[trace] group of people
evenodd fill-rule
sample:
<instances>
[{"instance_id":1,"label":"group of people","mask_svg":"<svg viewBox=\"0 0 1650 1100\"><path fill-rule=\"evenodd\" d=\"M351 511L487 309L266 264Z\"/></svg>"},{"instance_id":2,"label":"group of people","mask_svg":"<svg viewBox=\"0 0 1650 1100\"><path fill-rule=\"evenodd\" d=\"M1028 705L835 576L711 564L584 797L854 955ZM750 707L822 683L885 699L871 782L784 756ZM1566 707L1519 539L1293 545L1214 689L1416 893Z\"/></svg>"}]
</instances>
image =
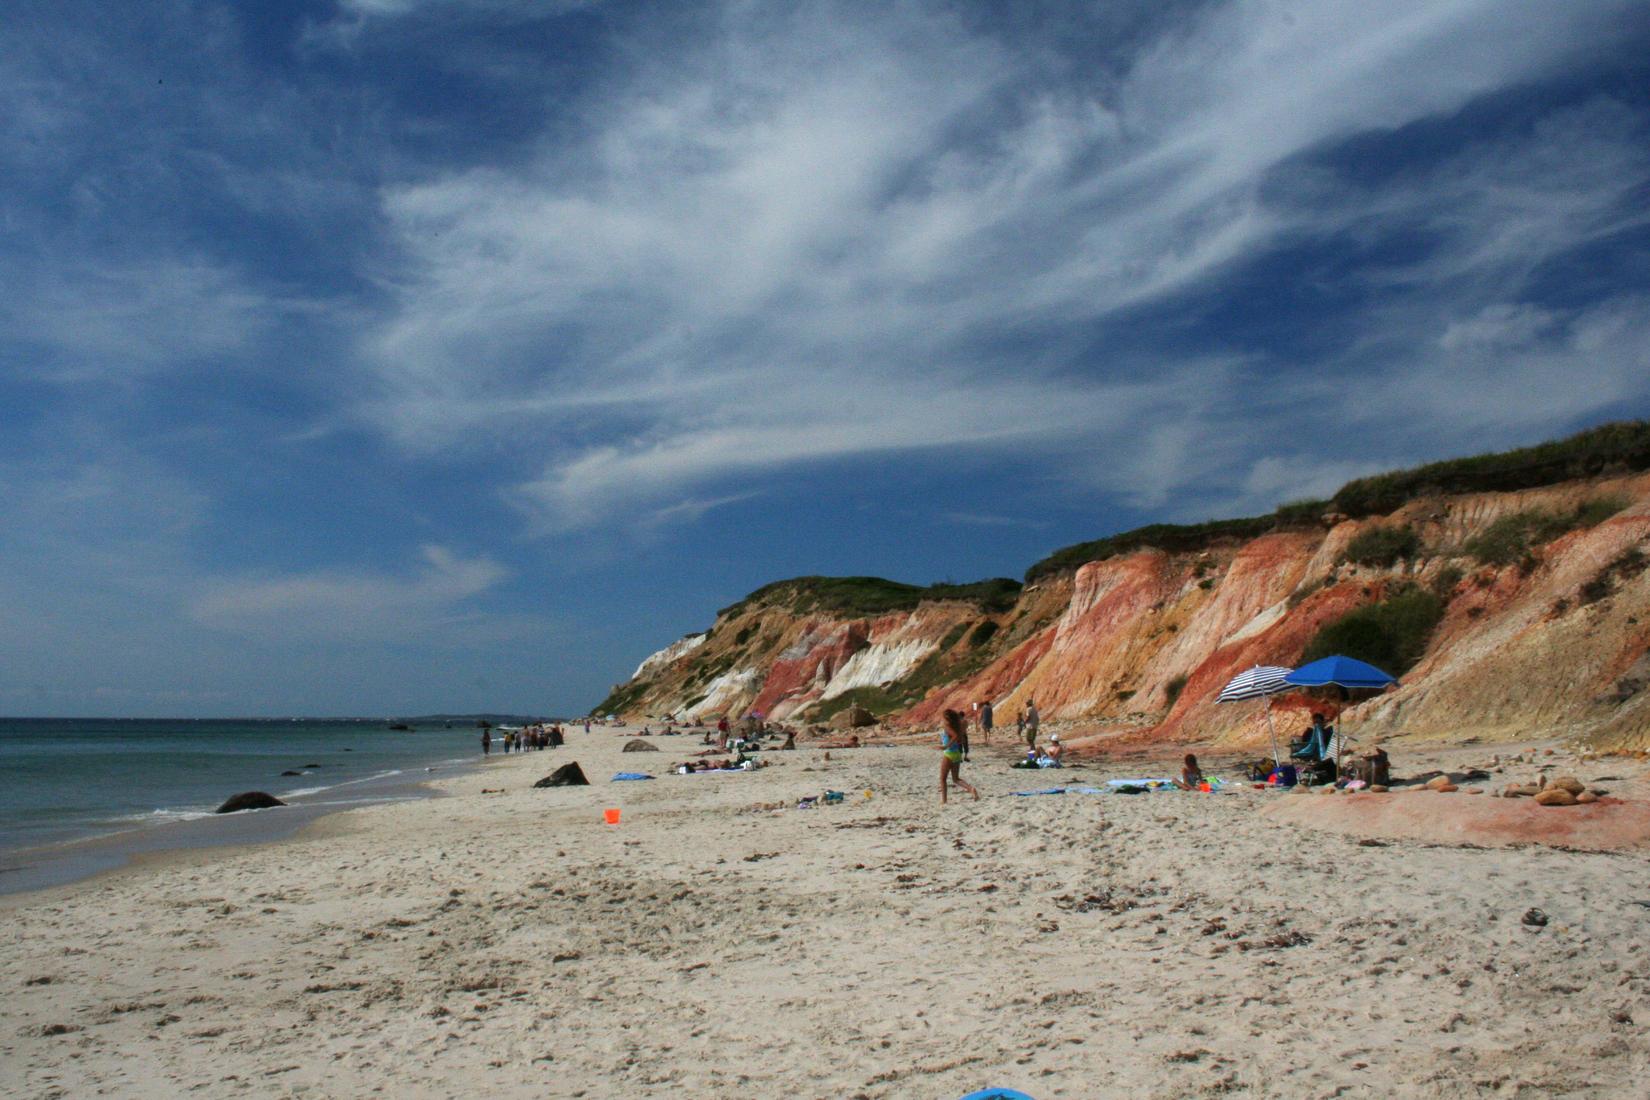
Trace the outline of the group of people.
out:
<instances>
[{"instance_id":1,"label":"group of people","mask_svg":"<svg viewBox=\"0 0 1650 1100\"><path fill-rule=\"evenodd\" d=\"M537 724L519 729L503 729L499 737L503 753L537 751L564 744L565 736L560 724ZM492 728L484 727L480 737L481 747L484 755L490 755L494 740Z\"/></svg>"},{"instance_id":2,"label":"group of people","mask_svg":"<svg viewBox=\"0 0 1650 1100\"><path fill-rule=\"evenodd\" d=\"M1026 741L1029 749L1035 750L1040 724L1040 716L1036 703L1033 698L1023 707L1017 710L1015 720L1018 739ZM994 706L989 699L972 704L973 722L980 735L984 744L990 745L990 735L995 726Z\"/></svg>"}]
</instances>

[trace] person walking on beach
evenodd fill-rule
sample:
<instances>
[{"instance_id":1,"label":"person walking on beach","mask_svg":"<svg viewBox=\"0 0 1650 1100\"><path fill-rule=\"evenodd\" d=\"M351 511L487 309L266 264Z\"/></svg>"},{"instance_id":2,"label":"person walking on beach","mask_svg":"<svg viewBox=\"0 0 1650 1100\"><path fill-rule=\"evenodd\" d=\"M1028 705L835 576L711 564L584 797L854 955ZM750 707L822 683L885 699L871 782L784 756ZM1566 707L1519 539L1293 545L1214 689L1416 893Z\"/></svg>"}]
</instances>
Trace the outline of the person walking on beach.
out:
<instances>
[{"instance_id":1,"label":"person walking on beach","mask_svg":"<svg viewBox=\"0 0 1650 1100\"><path fill-rule=\"evenodd\" d=\"M491 741L491 734L489 729L483 728L480 738L481 745L484 756L490 755Z\"/></svg>"},{"instance_id":2,"label":"person walking on beach","mask_svg":"<svg viewBox=\"0 0 1650 1100\"><path fill-rule=\"evenodd\" d=\"M948 781L954 781L958 786L972 794L975 800L981 798L977 789L961 778L960 768L963 761L967 742L965 720L960 712L948 709L943 714L943 725L941 733L942 762L940 776L940 798L942 805L948 801Z\"/></svg>"},{"instance_id":3,"label":"person walking on beach","mask_svg":"<svg viewBox=\"0 0 1650 1100\"><path fill-rule=\"evenodd\" d=\"M1035 749L1040 723L1040 715L1034 699L1028 701L1028 705L1026 710L1024 731L1028 746Z\"/></svg>"},{"instance_id":4,"label":"person walking on beach","mask_svg":"<svg viewBox=\"0 0 1650 1100\"><path fill-rule=\"evenodd\" d=\"M989 736L994 724L994 715L991 701L985 700L979 706L979 724L985 744L989 745Z\"/></svg>"}]
</instances>

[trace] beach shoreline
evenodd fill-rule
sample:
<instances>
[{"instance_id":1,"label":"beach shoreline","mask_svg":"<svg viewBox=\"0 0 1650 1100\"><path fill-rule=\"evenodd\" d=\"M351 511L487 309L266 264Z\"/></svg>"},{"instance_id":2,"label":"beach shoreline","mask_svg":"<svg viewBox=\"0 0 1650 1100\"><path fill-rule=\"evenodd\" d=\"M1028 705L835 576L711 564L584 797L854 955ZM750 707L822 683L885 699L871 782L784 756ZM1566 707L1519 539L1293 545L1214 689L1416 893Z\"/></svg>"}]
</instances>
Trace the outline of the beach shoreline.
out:
<instances>
[{"instance_id":1,"label":"beach shoreline","mask_svg":"<svg viewBox=\"0 0 1650 1100\"><path fill-rule=\"evenodd\" d=\"M977 751L964 771L986 797L937 805L937 752L925 745L760 753L772 765L752 772L673 777L666 767L700 750L698 737L650 738L660 753L621 754L634 730L572 731L563 750L498 757L430 783L443 797L331 813L278 843L164 854L111 875L0 900L12 929L0 979L11 992L0 1028L0 1085L8 1094L167 1096L193 1088L215 1094L346 1096L392 1087L401 1095L602 1096L818 1095L953 1098L985 1085L1015 1086L1036 1097L1249 1095L1493 1095L1560 1090L1608 1096L1630 1091L1650 1044L1631 1020L1650 1018L1642 946L1650 873L1644 849L1598 853L1363 838L1272 819L1266 808L1318 799L1236 787L1228 794L1087 795L1121 766L1093 758L1065 771L1010 772L1011 747ZM579 761L592 786L538 790L530 784L569 759ZM1385 796L1426 810L1467 796L1407 793ZM1640 802L1645 779L1637 770L1615 793ZM845 800L804 810L796 802L830 789ZM653 782L611 783L621 769L660 774ZM1075 793L1015 799L1010 793L1059 785ZM1470 764L1474 749L1438 750Z\"/></svg>"},{"instance_id":2,"label":"beach shoreline","mask_svg":"<svg viewBox=\"0 0 1650 1100\"><path fill-rule=\"evenodd\" d=\"M480 756L474 761L453 759L425 767L415 775L403 771L373 776L286 796L287 806L228 814L200 813L155 822L111 821L86 834L36 845L21 845L0 849L0 905L9 897L72 884L125 869L133 863L163 858L166 853L246 847L290 839L326 817L380 804L442 796L434 781L477 766Z\"/></svg>"}]
</instances>

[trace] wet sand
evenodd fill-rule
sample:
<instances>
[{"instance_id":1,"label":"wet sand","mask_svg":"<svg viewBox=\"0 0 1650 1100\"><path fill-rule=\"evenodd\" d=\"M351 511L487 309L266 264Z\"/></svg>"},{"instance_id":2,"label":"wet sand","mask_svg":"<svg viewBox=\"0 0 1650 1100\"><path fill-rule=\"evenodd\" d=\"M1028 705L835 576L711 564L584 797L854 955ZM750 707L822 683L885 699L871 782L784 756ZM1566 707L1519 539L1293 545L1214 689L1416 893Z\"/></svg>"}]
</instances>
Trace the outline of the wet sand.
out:
<instances>
[{"instance_id":1,"label":"wet sand","mask_svg":"<svg viewBox=\"0 0 1650 1100\"><path fill-rule=\"evenodd\" d=\"M607 782L618 769L657 772L699 747L692 737L656 738L660 754L619 754L627 734L600 730L557 751L504 758L438 785L454 797L334 814L283 843L171 855L97 880L4 899L7 949L0 958L0 1092L18 1096L359 1095L955 1097L990 1084L1045 1097L1639 1095L1650 1056L1649 861L1642 846L1610 852L1464 846L1446 840L1379 838L1277 819L1276 807L1321 796L1270 793L1008 796L1010 791L1092 783L1136 769L1139 760L1028 774L983 751L964 770L987 797L937 805L937 752L918 746L766 754L776 765L753 773ZM529 784L566 760L579 760L595 786L535 791ZM1322 796L1320 800L1409 799L1422 815L1467 795ZM1611 787L1628 804L1644 802L1642 770ZM798 797L846 791L843 804L798 811ZM619 827L602 823L604 807L623 809ZM1623 774L1616 761L1577 767Z\"/></svg>"}]
</instances>

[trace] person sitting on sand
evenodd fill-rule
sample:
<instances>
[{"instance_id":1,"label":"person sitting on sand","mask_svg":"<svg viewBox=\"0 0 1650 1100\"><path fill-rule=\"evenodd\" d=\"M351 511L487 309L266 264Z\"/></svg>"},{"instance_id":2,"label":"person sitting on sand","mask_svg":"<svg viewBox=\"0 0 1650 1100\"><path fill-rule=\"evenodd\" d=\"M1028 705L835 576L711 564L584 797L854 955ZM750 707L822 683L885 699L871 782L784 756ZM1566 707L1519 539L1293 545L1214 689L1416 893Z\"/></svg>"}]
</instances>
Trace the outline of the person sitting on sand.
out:
<instances>
[{"instance_id":1,"label":"person sitting on sand","mask_svg":"<svg viewBox=\"0 0 1650 1100\"><path fill-rule=\"evenodd\" d=\"M858 748L862 746L858 735L852 735L845 741L839 741L821 744L819 747L827 749L841 749Z\"/></svg>"},{"instance_id":2,"label":"person sitting on sand","mask_svg":"<svg viewBox=\"0 0 1650 1100\"><path fill-rule=\"evenodd\" d=\"M1184 765L1181 777L1173 781L1175 786L1182 790L1193 791L1198 790L1205 781L1205 777L1202 772L1195 755L1187 754L1184 759Z\"/></svg>"},{"instance_id":3,"label":"person sitting on sand","mask_svg":"<svg viewBox=\"0 0 1650 1100\"><path fill-rule=\"evenodd\" d=\"M1063 748L1058 734L1051 734L1049 745L1045 750L1044 755L1053 762L1053 766L1062 766Z\"/></svg>"},{"instance_id":4,"label":"person sitting on sand","mask_svg":"<svg viewBox=\"0 0 1650 1100\"><path fill-rule=\"evenodd\" d=\"M980 798L978 790L961 778L960 771L966 745L965 722L960 712L948 709L943 712L943 724L941 734L942 761L940 775L940 798L942 805L948 801L948 780L954 780L958 786L972 794L976 801Z\"/></svg>"},{"instance_id":5,"label":"person sitting on sand","mask_svg":"<svg viewBox=\"0 0 1650 1100\"><path fill-rule=\"evenodd\" d=\"M1333 727L1326 726L1324 716L1320 713L1313 713L1312 718L1312 725L1304 731L1302 741L1292 746L1291 757L1297 759L1318 760L1322 759L1334 734Z\"/></svg>"},{"instance_id":6,"label":"person sitting on sand","mask_svg":"<svg viewBox=\"0 0 1650 1100\"><path fill-rule=\"evenodd\" d=\"M788 730L785 740L781 746L781 750L795 750L796 746L796 732L793 730Z\"/></svg>"}]
</instances>

